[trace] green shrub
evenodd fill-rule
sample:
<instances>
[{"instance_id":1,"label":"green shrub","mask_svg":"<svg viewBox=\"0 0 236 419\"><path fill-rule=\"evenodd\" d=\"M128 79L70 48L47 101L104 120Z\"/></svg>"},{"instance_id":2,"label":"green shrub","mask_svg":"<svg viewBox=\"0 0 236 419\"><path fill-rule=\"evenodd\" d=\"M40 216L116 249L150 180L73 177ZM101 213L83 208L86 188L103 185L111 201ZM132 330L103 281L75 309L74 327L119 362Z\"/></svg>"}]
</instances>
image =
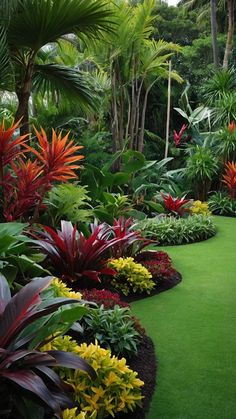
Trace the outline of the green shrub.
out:
<instances>
[{"instance_id":1,"label":"green shrub","mask_svg":"<svg viewBox=\"0 0 236 419\"><path fill-rule=\"evenodd\" d=\"M135 262L132 257L122 258L121 257L117 259L111 259L108 264L108 266L116 270L117 274L112 281L112 285L118 290L122 292L125 296L132 292L136 293L136 292L140 293L144 292L149 293L155 287L155 283L151 280L152 276L148 270L144 266L139 263Z\"/></svg>"},{"instance_id":2,"label":"green shrub","mask_svg":"<svg viewBox=\"0 0 236 419\"><path fill-rule=\"evenodd\" d=\"M115 306L114 309L105 310L102 305L99 309L91 310L89 314L83 318L83 323L85 330L91 334L92 338L97 340L101 346L111 350L112 353L123 356L132 355L136 353L140 335L135 329L134 322L131 317L130 309Z\"/></svg>"},{"instance_id":3,"label":"green shrub","mask_svg":"<svg viewBox=\"0 0 236 419\"><path fill-rule=\"evenodd\" d=\"M186 218L182 218L178 219L174 217L157 217L150 219L145 220L139 223L139 226L147 237L157 239L160 245L175 245L195 242L207 239L215 235L216 231L215 226L211 217L200 215L194 215Z\"/></svg>"},{"instance_id":4,"label":"green shrub","mask_svg":"<svg viewBox=\"0 0 236 419\"><path fill-rule=\"evenodd\" d=\"M67 335L62 338L57 338L48 344L47 349L62 350L75 353L79 355L89 363L93 367L97 374L96 379L91 379L89 375L78 370L74 371L72 370L68 371L60 368L59 373L62 379L74 387L74 397L79 404L81 410L90 414L96 411L99 418L103 418L113 416L120 412L126 412L133 411L136 406L140 406L142 397L141 392L141 388L144 383L137 377L137 373L131 370L126 364L125 358L119 359L111 354L109 350L100 347L97 343L88 345L84 343L78 346L77 342L73 340Z\"/></svg>"},{"instance_id":5,"label":"green shrub","mask_svg":"<svg viewBox=\"0 0 236 419\"><path fill-rule=\"evenodd\" d=\"M226 193L222 192L217 192L213 195L212 195L208 201L209 208L212 212L213 214L220 215L232 215L236 216L236 200L231 199Z\"/></svg>"},{"instance_id":6,"label":"green shrub","mask_svg":"<svg viewBox=\"0 0 236 419\"><path fill-rule=\"evenodd\" d=\"M85 186L74 184L67 183L55 186L49 193L47 199L44 200L48 208L46 215L46 219L50 218L52 224L55 226L59 225L61 219L66 219L72 223L92 221L93 215L89 202L92 199L88 197L88 192Z\"/></svg>"}]
</instances>

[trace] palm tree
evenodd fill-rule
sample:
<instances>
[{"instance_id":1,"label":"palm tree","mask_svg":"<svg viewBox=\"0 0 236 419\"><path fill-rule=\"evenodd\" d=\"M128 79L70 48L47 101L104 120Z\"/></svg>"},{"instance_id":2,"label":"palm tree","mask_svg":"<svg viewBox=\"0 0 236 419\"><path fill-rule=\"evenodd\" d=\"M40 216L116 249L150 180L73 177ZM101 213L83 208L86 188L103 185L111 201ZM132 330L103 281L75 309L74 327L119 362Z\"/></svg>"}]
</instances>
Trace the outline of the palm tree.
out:
<instances>
[{"instance_id":1,"label":"palm tree","mask_svg":"<svg viewBox=\"0 0 236 419\"><path fill-rule=\"evenodd\" d=\"M234 27L234 0L227 0L228 20L228 24L227 39L224 57L223 62L223 68L226 69L228 68L229 60L230 56L232 52L233 47Z\"/></svg>"},{"instance_id":2,"label":"palm tree","mask_svg":"<svg viewBox=\"0 0 236 419\"><path fill-rule=\"evenodd\" d=\"M223 10L227 9L228 20L227 29L227 38L223 63L223 68L227 70L229 63L229 59L232 52L233 46L234 24L234 12L235 14L234 0L212 0L209 4L209 0L182 0L179 4L186 8L186 9L191 8L199 11L199 16L201 18L207 14L205 13L209 13L211 7L211 23L215 27L212 27L212 32L213 40L212 38L213 50L213 55L215 50L216 44L216 27L215 10L216 6L223 14Z\"/></svg>"},{"instance_id":3,"label":"palm tree","mask_svg":"<svg viewBox=\"0 0 236 419\"><path fill-rule=\"evenodd\" d=\"M91 92L82 80L81 73L77 70L53 63L41 64L37 63L43 48L47 45L54 43L63 37L67 42L71 42L70 34L75 34L82 39L100 37L104 31L111 30L112 13L106 0L3 0L1 8L5 12L1 15L0 48L0 58L1 86L16 92L18 100L18 108L16 114L16 119L22 118L22 125L21 129L23 133L29 131L29 100L33 86L43 85L47 79L49 84L61 88L80 99L82 106L92 106Z\"/></svg>"},{"instance_id":4,"label":"palm tree","mask_svg":"<svg viewBox=\"0 0 236 419\"><path fill-rule=\"evenodd\" d=\"M101 66L105 66L106 71L109 73L111 82L111 106L110 117L114 151L122 150L127 142L130 149L143 151L144 134L146 111L148 96L152 88L159 79L168 77L168 60L172 53L181 50L179 46L175 44L162 41L156 41L151 38L154 32L155 8L156 4L155 0L145 0L135 6L130 6L125 0L119 0L115 4L117 29L114 33L110 33L107 38L107 44L97 45L97 50L92 49L94 56L94 60ZM182 79L174 72L172 72L172 77L179 81Z\"/></svg>"},{"instance_id":5,"label":"palm tree","mask_svg":"<svg viewBox=\"0 0 236 419\"><path fill-rule=\"evenodd\" d=\"M216 68L219 66L219 58L217 40L217 28L216 9L216 0L211 0L211 30L212 40L213 58L214 64Z\"/></svg>"}]
</instances>

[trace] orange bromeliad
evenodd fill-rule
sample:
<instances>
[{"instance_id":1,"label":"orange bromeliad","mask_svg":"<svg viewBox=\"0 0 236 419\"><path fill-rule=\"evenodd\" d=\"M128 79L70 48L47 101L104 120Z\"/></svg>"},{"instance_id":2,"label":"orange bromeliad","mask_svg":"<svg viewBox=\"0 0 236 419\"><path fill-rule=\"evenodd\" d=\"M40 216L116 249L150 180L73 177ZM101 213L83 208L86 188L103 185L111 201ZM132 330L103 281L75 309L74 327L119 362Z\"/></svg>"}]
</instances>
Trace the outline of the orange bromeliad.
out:
<instances>
[{"instance_id":1,"label":"orange bromeliad","mask_svg":"<svg viewBox=\"0 0 236 419\"><path fill-rule=\"evenodd\" d=\"M61 131L58 136L54 130L52 130L52 141L50 144L47 138L45 131L41 127L41 133L35 129L36 136L39 142L39 151L27 145L24 147L29 151L30 151L43 163L43 167L45 175L51 180L64 181L78 177L73 170L78 169L81 167L74 163L82 159L85 156L74 154L80 149L84 146L78 146L74 145L72 140L68 141L69 132L63 138Z\"/></svg>"},{"instance_id":2,"label":"orange bromeliad","mask_svg":"<svg viewBox=\"0 0 236 419\"><path fill-rule=\"evenodd\" d=\"M231 135L233 134L236 127L236 125L235 121L232 121L228 126L228 130Z\"/></svg>"},{"instance_id":3,"label":"orange bromeliad","mask_svg":"<svg viewBox=\"0 0 236 419\"><path fill-rule=\"evenodd\" d=\"M1 166L3 167L5 166L12 161L18 156L23 154L23 152L21 148L19 148L23 145L25 145L26 139L28 135L19 136L15 138L12 138L17 128L19 127L20 121L14 124L14 123L7 129L5 129L5 125L4 121L3 121L0 126L0 154Z\"/></svg>"},{"instance_id":4,"label":"orange bromeliad","mask_svg":"<svg viewBox=\"0 0 236 419\"><path fill-rule=\"evenodd\" d=\"M27 139L28 135L14 137L14 134L20 123L20 121L5 129L4 121L0 126L0 203L3 209L4 218L9 221L15 220L22 217L35 221L43 204L44 195L52 188L54 180L64 182L77 177L75 170L81 167L76 163L84 157L77 154L78 150L82 148L82 146L75 145L72 140L68 140L69 133L62 137L61 131L58 136L54 130L52 132L52 140L49 141L45 132L41 127L41 133L35 129L38 144L35 148L27 144ZM26 153L31 153L34 157L26 160Z\"/></svg>"}]
</instances>

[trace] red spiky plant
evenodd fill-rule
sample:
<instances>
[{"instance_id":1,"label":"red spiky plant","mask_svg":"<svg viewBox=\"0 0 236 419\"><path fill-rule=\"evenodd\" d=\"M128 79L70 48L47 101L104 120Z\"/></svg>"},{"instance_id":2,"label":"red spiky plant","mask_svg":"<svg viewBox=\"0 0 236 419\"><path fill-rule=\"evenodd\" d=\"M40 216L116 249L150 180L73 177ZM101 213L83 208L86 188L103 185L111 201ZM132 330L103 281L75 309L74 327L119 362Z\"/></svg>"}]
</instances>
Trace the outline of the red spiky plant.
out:
<instances>
[{"instance_id":1,"label":"red spiky plant","mask_svg":"<svg viewBox=\"0 0 236 419\"><path fill-rule=\"evenodd\" d=\"M223 182L227 188L229 192L230 197L233 199L236 197L236 163L234 162L227 162L225 165L225 173L223 176Z\"/></svg>"},{"instance_id":2,"label":"red spiky plant","mask_svg":"<svg viewBox=\"0 0 236 419\"><path fill-rule=\"evenodd\" d=\"M41 127L41 132L35 130L37 141L35 147L27 145L28 137L27 135L16 137L15 133L19 126L20 121L10 126L10 128L6 129L4 122L0 125L0 168L1 202L4 218L8 221L24 218L30 221L36 221L46 192L52 188L53 182L58 181L63 182L77 177L75 170L81 167L76 163L84 157L76 153L83 147L74 145L73 141L68 139L69 133L63 136L61 132L57 135L53 129L52 134L52 140L49 141L45 132Z\"/></svg>"},{"instance_id":3,"label":"red spiky plant","mask_svg":"<svg viewBox=\"0 0 236 419\"><path fill-rule=\"evenodd\" d=\"M175 198L170 195L172 194L164 195L162 192L161 194L165 209L170 213L177 215L181 217L185 214L184 213L188 211L187 205L189 204L191 200L189 199L179 198Z\"/></svg>"}]
</instances>

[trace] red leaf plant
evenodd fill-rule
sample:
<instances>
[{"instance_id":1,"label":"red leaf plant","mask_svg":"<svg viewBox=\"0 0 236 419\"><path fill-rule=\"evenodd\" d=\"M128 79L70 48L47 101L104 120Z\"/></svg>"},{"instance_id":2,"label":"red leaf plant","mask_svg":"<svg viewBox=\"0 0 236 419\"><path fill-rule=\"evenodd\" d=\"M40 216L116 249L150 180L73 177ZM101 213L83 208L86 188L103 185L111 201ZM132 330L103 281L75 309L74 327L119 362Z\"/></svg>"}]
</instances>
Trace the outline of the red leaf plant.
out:
<instances>
[{"instance_id":1,"label":"red leaf plant","mask_svg":"<svg viewBox=\"0 0 236 419\"><path fill-rule=\"evenodd\" d=\"M136 256L135 260L140 263L147 268L152 275L152 279L158 284L161 281L167 280L177 274L177 271L172 267L172 263L171 259L167 253L162 251L145 251Z\"/></svg>"},{"instance_id":2,"label":"red leaf plant","mask_svg":"<svg viewBox=\"0 0 236 419\"><path fill-rule=\"evenodd\" d=\"M231 135L233 135L234 131L235 131L236 125L235 121L232 121L228 126L228 130Z\"/></svg>"},{"instance_id":3,"label":"red leaf plant","mask_svg":"<svg viewBox=\"0 0 236 419\"><path fill-rule=\"evenodd\" d=\"M234 199L236 196L236 166L235 162L227 162L225 165L225 173L223 176L223 182L226 186L229 192L231 198Z\"/></svg>"},{"instance_id":4,"label":"red leaf plant","mask_svg":"<svg viewBox=\"0 0 236 419\"><path fill-rule=\"evenodd\" d=\"M191 202L191 200L189 199L179 198L175 198L170 195L172 194L164 195L162 192L161 194L164 204L165 208L168 212L181 217L185 214L184 213L188 211L188 208L185 206Z\"/></svg>"},{"instance_id":5,"label":"red leaf plant","mask_svg":"<svg viewBox=\"0 0 236 419\"><path fill-rule=\"evenodd\" d=\"M69 132L63 138L61 131L58 136L54 130L52 130L52 140L50 144L48 140L45 132L41 127L41 133L35 129L36 136L38 140L39 147L39 151L32 147L25 145L25 148L33 153L42 164L44 174L48 181L65 181L76 178L77 176L74 170L80 168L80 166L75 164L74 163L82 159L84 156L80 155L76 155L76 152L84 146L75 146L72 140L68 142Z\"/></svg>"},{"instance_id":6,"label":"red leaf plant","mask_svg":"<svg viewBox=\"0 0 236 419\"><path fill-rule=\"evenodd\" d=\"M19 136L14 139L14 132L18 129L20 122L14 123L6 130L4 120L0 126L0 180L3 181L3 173L5 166L12 162L18 157L23 155L24 151L21 147L26 144L26 139L28 135Z\"/></svg>"},{"instance_id":7,"label":"red leaf plant","mask_svg":"<svg viewBox=\"0 0 236 419\"><path fill-rule=\"evenodd\" d=\"M87 239L82 232L78 232L76 226L72 226L71 222L65 221L61 221L61 230L56 231L47 226L41 226L44 231L38 231L36 245L49 257L51 266L62 279L68 282L72 282L80 280L79 285L83 286L82 281L84 277L100 283L102 274L114 276L117 272L106 266L106 261L110 255L109 251L113 245L117 242L118 238L110 238L110 229L104 223L97 226L91 225L92 233Z\"/></svg>"},{"instance_id":8,"label":"red leaf plant","mask_svg":"<svg viewBox=\"0 0 236 419\"><path fill-rule=\"evenodd\" d=\"M36 243L49 258L52 267L55 271L63 280L71 282L80 280L79 286L84 286L83 281L85 277L100 283L102 274L115 276L116 271L106 266L107 260L111 257L119 257L136 242L141 242L140 249L151 242L142 238L139 233L130 230L130 225L134 222L130 219L126 220L121 217L119 220L114 220L114 225L110 226L104 223L99 225L91 224L91 234L87 238L82 232L78 232L76 226L72 226L71 222L61 221L61 230L56 231L47 226L41 226L44 231L37 231L34 235L37 239Z\"/></svg>"},{"instance_id":9,"label":"red leaf plant","mask_svg":"<svg viewBox=\"0 0 236 419\"><path fill-rule=\"evenodd\" d=\"M151 243L155 243L151 240L148 240L143 237L140 232L134 229L134 220L131 218L125 219L124 217L120 217L118 220L114 219L113 226L111 226L111 231L113 236L117 239L120 239L112 246L112 257L117 258L127 256L133 256L138 253Z\"/></svg>"},{"instance_id":10,"label":"red leaf plant","mask_svg":"<svg viewBox=\"0 0 236 419\"><path fill-rule=\"evenodd\" d=\"M62 305L78 303L76 299L55 299L42 301L40 294L51 282L52 277L40 278L36 279L22 288L18 293L11 297L9 286L5 278L1 274L0 279L0 381L1 389L0 412L1 417L16 417L23 412L18 412L18 407L21 411L22 405L18 401L24 397L26 401L32 401L46 408L47 412L55 413L57 417L61 417L61 410L72 405L68 392L69 386L65 384L51 367L60 366L87 371L91 376L95 376L94 370L80 357L73 354L61 351L49 351L41 352L32 346L33 341L40 329L39 319L42 319L41 326L47 328L48 315L57 311ZM30 418L30 404L25 402L26 416ZM45 339L37 343L38 348L46 343ZM37 326L33 324L37 319Z\"/></svg>"},{"instance_id":11,"label":"red leaf plant","mask_svg":"<svg viewBox=\"0 0 236 419\"><path fill-rule=\"evenodd\" d=\"M77 177L75 170L80 167L75 163L84 157L76 153L83 147L74 145L72 140L68 140L69 133L63 137L61 132L58 136L54 130L52 132L52 140L49 141L44 130L41 128L41 133L35 129L36 137L38 141L38 145L32 147L26 144L26 135L12 140L13 132L18 128L19 122L6 130L3 123L0 128L0 173L1 197L4 216L7 221L17 220L20 217L29 218L33 221L36 220L46 192L52 188L52 182L57 181L63 182ZM26 158L26 153L31 153L33 159Z\"/></svg>"},{"instance_id":12,"label":"red leaf plant","mask_svg":"<svg viewBox=\"0 0 236 419\"><path fill-rule=\"evenodd\" d=\"M187 128L187 125L185 124L183 124L179 132L177 133L175 129L173 132L173 136L176 147L178 147L181 145L181 141L182 139L185 143L186 142L192 138L190 136L186 136L184 139L183 136Z\"/></svg>"},{"instance_id":13,"label":"red leaf plant","mask_svg":"<svg viewBox=\"0 0 236 419\"><path fill-rule=\"evenodd\" d=\"M83 289L82 292L83 297L86 301L90 301L94 302L100 306L103 305L105 309L112 309L117 305L121 307L130 307L128 303L121 301L120 297L118 293L114 293L108 290L104 289L101 290L94 288L90 290L88 289Z\"/></svg>"}]
</instances>

